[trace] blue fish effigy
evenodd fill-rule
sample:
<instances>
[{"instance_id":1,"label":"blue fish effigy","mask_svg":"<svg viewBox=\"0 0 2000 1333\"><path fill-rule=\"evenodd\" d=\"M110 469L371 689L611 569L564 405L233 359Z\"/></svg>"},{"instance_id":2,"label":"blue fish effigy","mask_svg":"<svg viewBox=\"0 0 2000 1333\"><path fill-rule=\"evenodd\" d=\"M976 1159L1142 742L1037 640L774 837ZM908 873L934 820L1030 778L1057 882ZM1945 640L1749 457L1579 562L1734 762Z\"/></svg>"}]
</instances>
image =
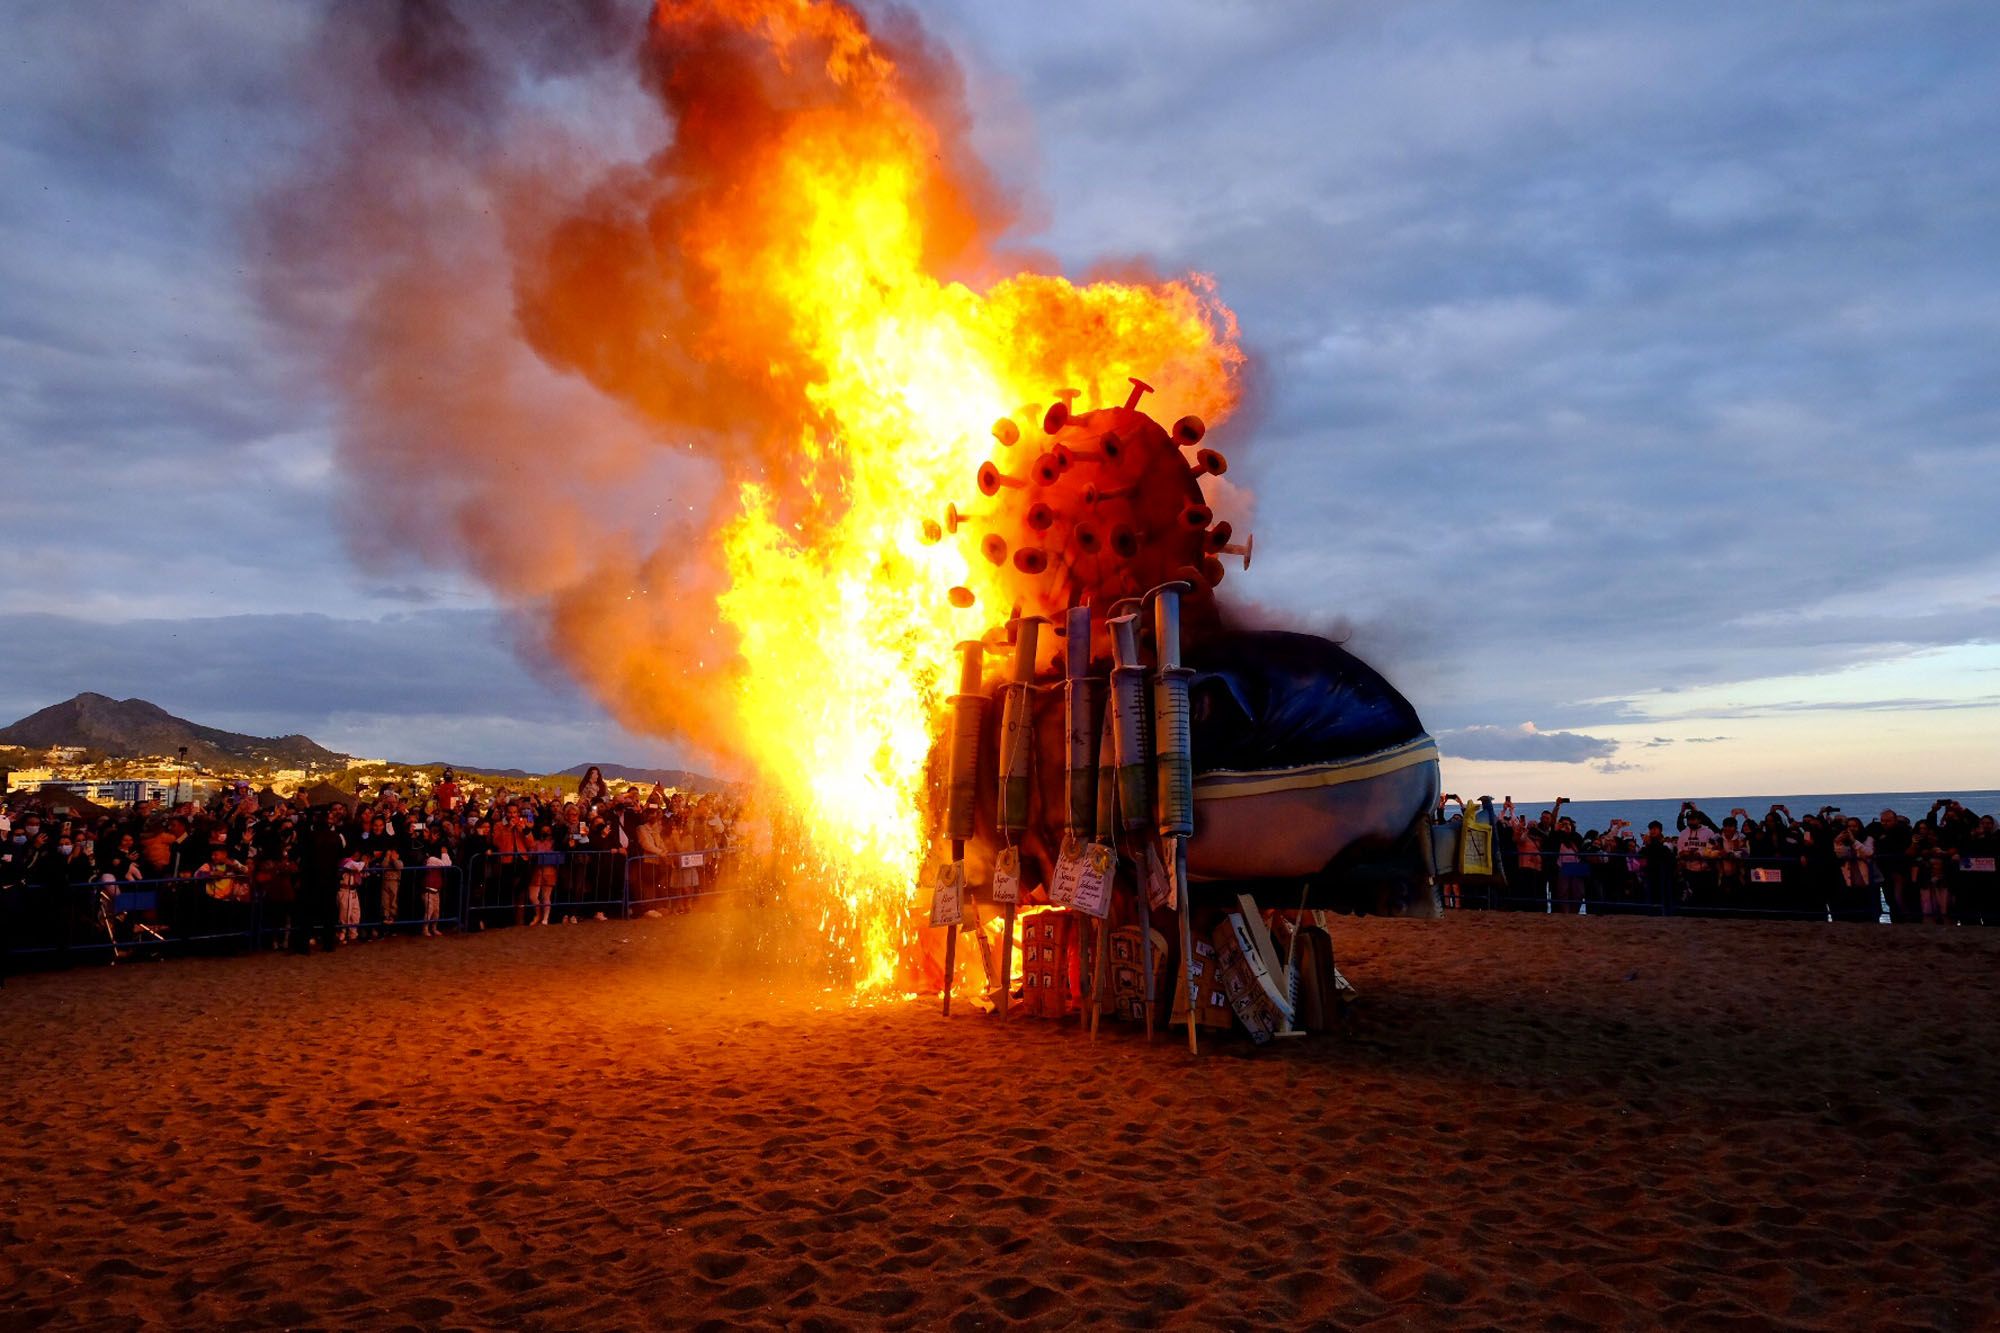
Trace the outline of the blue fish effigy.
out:
<instances>
[{"instance_id":1,"label":"blue fish effigy","mask_svg":"<svg viewBox=\"0 0 2000 1333\"><path fill-rule=\"evenodd\" d=\"M1308 906L1428 914L1435 911L1427 858L1428 821L1440 789L1437 748L1410 703L1375 670L1336 643L1314 635L1277 631L1220 631L1189 645L1197 826L1188 852L1194 882L1227 882L1256 895L1265 906L1296 906L1303 892Z\"/></svg>"}]
</instances>

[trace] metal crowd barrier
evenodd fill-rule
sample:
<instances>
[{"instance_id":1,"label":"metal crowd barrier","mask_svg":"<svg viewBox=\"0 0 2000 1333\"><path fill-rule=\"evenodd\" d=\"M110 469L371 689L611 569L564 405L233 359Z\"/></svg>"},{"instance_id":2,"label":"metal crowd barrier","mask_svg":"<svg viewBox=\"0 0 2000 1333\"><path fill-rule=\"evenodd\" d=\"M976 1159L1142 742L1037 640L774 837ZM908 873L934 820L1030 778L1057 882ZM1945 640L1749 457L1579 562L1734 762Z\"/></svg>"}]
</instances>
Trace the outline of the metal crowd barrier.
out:
<instances>
[{"instance_id":1,"label":"metal crowd barrier","mask_svg":"<svg viewBox=\"0 0 2000 1333\"><path fill-rule=\"evenodd\" d=\"M187 876L55 887L16 885L0 891L0 957L47 961L275 946L302 942L305 936L350 930L364 937L417 933L427 924L456 931L526 919L535 875L546 875L554 920L566 916L632 917L738 892L741 886L723 880L734 850L724 846L654 855L612 850L483 853L464 866L366 866L351 883L347 871L333 870L331 900L308 904L306 876L294 868L275 884L255 870L230 877L238 887L229 899L211 897L206 879ZM435 884L439 899L436 919L425 917L424 893ZM342 922L342 892L355 893L356 920Z\"/></svg>"},{"instance_id":2,"label":"metal crowd barrier","mask_svg":"<svg viewBox=\"0 0 2000 1333\"><path fill-rule=\"evenodd\" d=\"M210 895L211 878L184 876L49 886L13 885L0 892L0 956L43 961L243 949L290 943L293 931L302 937L315 925L302 873L288 870L276 886L254 872L227 876L238 887L229 898ZM459 868L413 865L400 868L370 867L356 886L361 913L357 928L369 934L416 933L426 922L423 899L427 885L436 884L439 900L438 929L460 929L463 918L463 876ZM396 896L393 908L383 893L393 873ZM338 890L325 908L338 915Z\"/></svg>"},{"instance_id":3,"label":"metal crowd barrier","mask_svg":"<svg viewBox=\"0 0 2000 1333\"><path fill-rule=\"evenodd\" d=\"M495 852L480 853L467 865L472 888L467 897L464 924L486 926L498 918L518 924L529 916L532 890L540 882L550 891L553 920L568 915L624 916L627 911L627 854L620 849L603 850Z\"/></svg>"},{"instance_id":4,"label":"metal crowd barrier","mask_svg":"<svg viewBox=\"0 0 2000 1333\"><path fill-rule=\"evenodd\" d=\"M630 891L629 912L641 916L647 911L670 910L690 904L698 899L725 895L737 891L737 886L721 884L720 878L730 851L727 847L632 856L628 870Z\"/></svg>"},{"instance_id":5,"label":"metal crowd barrier","mask_svg":"<svg viewBox=\"0 0 2000 1333\"><path fill-rule=\"evenodd\" d=\"M464 924L464 873L459 866L435 867L414 863L398 867L371 866L364 869L357 887L360 911L359 929L372 933L410 933L412 929L419 930L427 923L439 929L462 929ZM432 921L425 916L424 895L433 883L439 896L439 916ZM294 929L303 925L303 921L294 921ZM385 892L393 887L393 900Z\"/></svg>"},{"instance_id":6,"label":"metal crowd barrier","mask_svg":"<svg viewBox=\"0 0 2000 1333\"><path fill-rule=\"evenodd\" d=\"M34 959L118 955L126 951L188 951L196 946L249 945L257 938L260 905L255 897L218 899L209 896L207 879L182 876L106 883L94 881L58 886L14 885L5 890L4 952L11 957Z\"/></svg>"},{"instance_id":7,"label":"metal crowd barrier","mask_svg":"<svg viewBox=\"0 0 2000 1333\"><path fill-rule=\"evenodd\" d=\"M551 920L571 915L625 918L733 891L716 883L730 849L719 847L658 855L612 850L493 852L481 853L467 867L468 885L464 922L468 927L518 923L528 919L535 876L544 874L551 893ZM675 887L677 873L694 877L695 884Z\"/></svg>"},{"instance_id":8,"label":"metal crowd barrier","mask_svg":"<svg viewBox=\"0 0 2000 1333\"><path fill-rule=\"evenodd\" d=\"M1846 885L1838 863L1810 862L1799 856L1704 858L1692 869L1677 854L1670 865L1649 866L1639 853L1601 852L1542 853L1540 867L1521 866L1519 854L1501 858L1502 874L1488 877L1443 876L1448 907L1550 914L1631 914L1879 922L1915 920L1914 891L1892 870L1874 885ZM2000 877L1977 860L1961 860L1946 883L1954 895L1953 920L2000 925Z\"/></svg>"}]
</instances>

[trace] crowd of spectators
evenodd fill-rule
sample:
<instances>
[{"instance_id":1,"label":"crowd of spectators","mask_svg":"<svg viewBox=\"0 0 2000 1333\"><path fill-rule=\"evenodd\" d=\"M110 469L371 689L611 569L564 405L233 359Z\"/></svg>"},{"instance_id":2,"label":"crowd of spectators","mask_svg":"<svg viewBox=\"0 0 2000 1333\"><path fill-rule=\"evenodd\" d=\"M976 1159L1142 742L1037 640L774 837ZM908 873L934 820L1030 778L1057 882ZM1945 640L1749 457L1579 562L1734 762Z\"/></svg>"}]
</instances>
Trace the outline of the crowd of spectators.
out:
<instances>
[{"instance_id":1,"label":"crowd of spectators","mask_svg":"<svg viewBox=\"0 0 2000 1333\"><path fill-rule=\"evenodd\" d=\"M431 784L384 781L374 791L310 802L259 794L240 780L204 801L167 806L151 800L108 811L44 793L15 793L0 808L0 949L35 950L255 935L260 944L302 952L400 934L432 936L461 921L475 931L499 925L546 926L626 909L681 913L711 888L744 816L739 798L612 786L592 767L573 793L549 788L522 791L463 782L448 768Z\"/></svg>"},{"instance_id":2,"label":"crowd of spectators","mask_svg":"<svg viewBox=\"0 0 2000 1333\"><path fill-rule=\"evenodd\" d=\"M1508 800L1491 811L1498 865L1497 883L1458 887L1462 897L1519 910L1614 912L1635 911L1809 917L1819 919L2000 925L2000 833L1993 815L1978 815L1956 800L1941 799L1918 821L1888 809L1868 819L1829 807L1799 815L1777 804L1760 817L1737 807L1718 820L1691 802L1682 803L1671 831L1656 819L1640 830L1621 818L1581 832L1560 802L1531 819Z\"/></svg>"}]
</instances>

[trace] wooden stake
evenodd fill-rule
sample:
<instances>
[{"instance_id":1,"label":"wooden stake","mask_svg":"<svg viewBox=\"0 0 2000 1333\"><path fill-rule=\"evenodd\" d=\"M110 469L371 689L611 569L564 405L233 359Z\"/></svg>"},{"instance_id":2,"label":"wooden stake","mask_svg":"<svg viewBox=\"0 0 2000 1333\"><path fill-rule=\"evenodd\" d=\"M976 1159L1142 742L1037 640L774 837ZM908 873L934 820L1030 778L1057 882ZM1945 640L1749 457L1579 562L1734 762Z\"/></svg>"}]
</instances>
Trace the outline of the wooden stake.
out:
<instances>
[{"instance_id":1,"label":"wooden stake","mask_svg":"<svg viewBox=\"0 0 2000 1333\"><path fill-rule=\"evenodd\" d=\"M1146 989L1144 1000L1144 1020L1146 1040L1151 1043L1155 1038L1158 1025L1156 1021L1157 963L1154 946L1149 903L1142 903L1140 920L1143 981Z\"/></svg>"},{"instance_id":2,"label":"wooden stake","mask_svg":"<svg viewBox=\"0 0 2000 1333\"><path fill-rule=\"evenodd\" d=\"M958 923L947 924L947 938L945 950L944 979L942 997L942 1015L948 1018L950 1013L956 961L956 950L959 927ZM964 840L954 839L952 843L952 861L962 867L964 852Z\"/></svg>"},{"instance_id":3,"label":"wooden stake","mask_svg":"<svg viewBox=\"0 0 2000 1333\"><path fill-rule=\"evenodd\" d=\"M1000 1013L1003 1021L1009 1016L1011 1001L1011 986L1013 954L1013 938L1017 912L1016 903L1004 904L1004 921L1001 948L1001 984L998 1002Z\"/></svg>"},{"instance_id":4,"label":"wooden stake","mask_svg":"<svg viewBox=\"0 0 2000 1333\"><path fill-rule=\"evenodd\" d=\"M1092 1042L1096 1040L1103 1007L1102 996L1106 982L1109 924L1108 917L1096 921L1095 940L1096 953L1089 1028Z\"/></svg>"},{"instance_id":5,"label":"wooden stake","mask_svg":"<svg viewBox=\"0 0 2000 1333\"><path fill-rule=\"evenodd\" d=\"M1180 944L1188 1002L1187 1017L1187 1034L1190 1053L1198 1056L1197 1018L1199 1003L1192 950L1192 905L1187 882L1187 860L1184 840L1173 837L1173 879L1180 923Z\"/></svg>"}]
</instances>

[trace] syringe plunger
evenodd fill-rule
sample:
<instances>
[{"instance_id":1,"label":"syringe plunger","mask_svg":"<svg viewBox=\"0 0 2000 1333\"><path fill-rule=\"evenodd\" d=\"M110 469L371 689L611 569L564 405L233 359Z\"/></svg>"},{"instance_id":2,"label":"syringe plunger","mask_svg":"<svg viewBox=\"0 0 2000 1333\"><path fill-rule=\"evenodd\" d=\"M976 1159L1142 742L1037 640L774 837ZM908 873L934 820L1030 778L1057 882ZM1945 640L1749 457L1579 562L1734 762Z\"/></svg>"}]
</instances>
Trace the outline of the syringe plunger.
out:
<instances>
[{"instance_id":1,"label":"syringe plunger","mask_svg":"<svg viewBox=\"0 0 2000 1333\"><path fill-rule=\"evenodd\" d=\"M1091 614L1089 607L1081 606L1069 609L1066 622L1065 687L1067 831L1079 837L1089 837L1096 823L1099 731L1103 709L1103 681L1089 677Z\"/></svg>"},{"instance_id":2,"label":"syringe plunger","mask_svg":"<svg viewBox=\"0 0 2000 1333\"><path fill-rule=\"evenodd\" d=\"M1179 590L1171 585L1154 592L1155 634L1159 665L1154 678L1153 703L1153 746L1157 769L1156 794L1159 832L1165 837L1188 838L1194 833L1194 808L1189 681L1193 673L1181 665Z\"/></svg>"},{"instance_id":3,"label":"syringe plunger","mask_svg":"<svg viewBox=\"0 0 2000 1333\"><path fill-rule=\"evenodd\" d=\"M1015 640L1010 681L1004 693L1000 739L1000 787L997 825L1002 831L1021 833L1029 823L1029 792L1033 750L1031 693L1041 622L1039 617L1021 617L1014 622Z\"/></svg>"},{"instance_id":4,"label":"syringe plunger","mask_svg":"<svg viewBox=\"0 0 2000 1333\"><path fill-rule=\"evenodd\" d=\"M1111 704L1117 767L1117 796L1119 821L1126 831L1137 831L1145 827L1153 804L1150 788L1152 753L1144 667L1139 665L1134 616L1127 615L1110 620L1115 664L1112 676Z\"/></svg>"},{"instance_id":5,"label":"syringe plunger","mask_svg":"<svg viewBox=\"0 0 2000 1333\"><path fill-rule=\"evenodd\" d=\"M952 720L946 814L946 835L955 840L972 838L976 831L976 800L980 742L986 699L980 694L982 645L975 640L957 645L962 658L958 693L952 697Z\"/></svg>"}]
</instances>

